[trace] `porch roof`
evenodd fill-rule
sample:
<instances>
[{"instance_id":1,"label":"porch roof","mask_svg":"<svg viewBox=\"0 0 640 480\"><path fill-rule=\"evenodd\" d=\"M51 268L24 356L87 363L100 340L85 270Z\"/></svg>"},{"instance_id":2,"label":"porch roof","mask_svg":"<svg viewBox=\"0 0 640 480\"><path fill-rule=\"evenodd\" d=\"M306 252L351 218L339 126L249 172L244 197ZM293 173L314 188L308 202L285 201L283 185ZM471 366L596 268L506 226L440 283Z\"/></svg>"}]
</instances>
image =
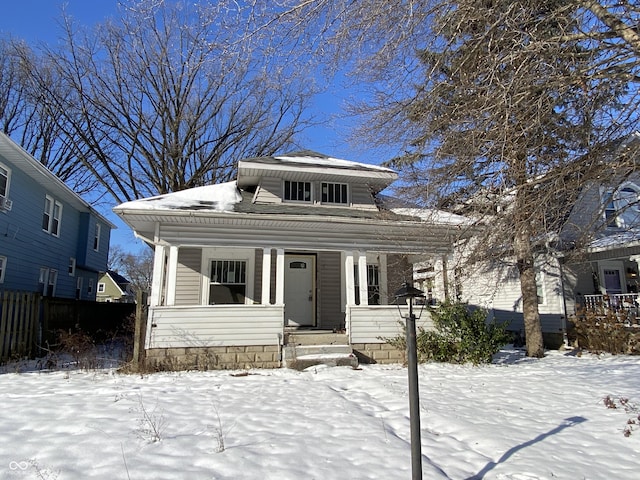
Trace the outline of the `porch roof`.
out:
<instances>
[{"instance_id":1,"label":"porch roof","mask_svg":"<svg viewBox=\"0 0 640 480\"><path fill-rule=\"evenodd\" d=\"M159 243L167 245L188 246L266 247L317 250L360 250L401 253L431 254L448 252L454 242L469 233L460 222L454 222L449 219L422 219L416 216L384 210L368 210L333 207L320 207L286 204L259 205L252 203L250 192L239 193L232 202L218 198L219 192L207 196L208 200L194 198L193 191L189 194L178 192L123 204L113 209L141 238L150 243ZM181 193L187 203L181 204L174 198ZM233 182L219 186L211 186L229 190ZM199 193L206 194L206 187ZM228 190L223 197L229 198Z\"/></svg>"},{"instance_id":2,"label":"porch roof","mask_svg":"<svg viewBox=\"0 0 640 480\"><path fill-rule=\"evenodd\" d=\"M118 212L121 218L131 226L139 237L150 243L161 243L166 245L187 246L267 247L314 250L360 250L405 253L446 253L463 232L448 225L429 225L418 222L344 218L336 217L321 217L243 214L235 214L192 212L188 215L171 213L165 215L130 212Z\"/></svg>"}]
</instances>

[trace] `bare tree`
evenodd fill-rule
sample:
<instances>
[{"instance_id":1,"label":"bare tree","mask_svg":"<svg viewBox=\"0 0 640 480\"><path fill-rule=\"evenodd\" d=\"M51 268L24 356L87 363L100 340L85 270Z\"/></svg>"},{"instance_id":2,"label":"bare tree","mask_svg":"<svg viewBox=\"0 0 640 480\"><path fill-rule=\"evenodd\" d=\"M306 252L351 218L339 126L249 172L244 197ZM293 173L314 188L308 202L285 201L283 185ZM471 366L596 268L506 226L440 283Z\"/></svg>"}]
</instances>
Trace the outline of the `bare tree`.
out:
<instances>
[{"instance_id":1,"label":"bare tree","mask_svg":"<svg viewBox=\"0 0 640 480\"><path fill-rule=\"evenodd\" d=\"M152 248L144 247L139 252L126 252L121 246L115 245L110 247L108 269L116 272L128 279L135 290L149 293L151 288L154 256Z\"/></svg>"},{"instance_id":2,"label":"bare tree","mask_svg":"<svg viewBox=\"0 0 640 480\"><path fill-rule=\"evenodd\" d=\"M47 71L33 71L40 91L45 92L50 106L59 120L58 126L74 144L82 147L76 154L83 167L99 180L103 189L119 202L231 179L239 158L271 154L292 144L295 136L305 125L304 109L314 88L306 73L279 63L271 48L275 35L274 28L245 35L251 12L230 1L199 4L153 0L125 2L118 20L106 22L93 30L79 29L68 16L63 17L64 45L46 50Z\"/></svg>"},{"instance_id":3,"label":"bare tree","mask_svg":"<svg viewBox=\"0 0 640 480\"><path fill-rule=\"evenodd\" d=\"M307 21L309 38L325 38L333 55L350 62L352 72L367 83L366 100L352 109L366 119L355 136L370 144L395 146L400 154L389 162L400 170L407 187L401 191L425 205L463 209L481 224L489 224L470 259L513 256L520 275L528 355L538 357L544 354L535 284L534 257L547 243L547 234L556 234L563 230L567 206L572 204L586 183L607 177L620 179L634 171L633 154L602 162L615 144L637 129L639 68L638 37L639 6L630 0L608 4L596 1L427 0L406 2L398 0L353 2L320 0L315 2L289 2L287 11L294 27Z\"/></svg>"},{"instance_id":4,"label":"bare tree","mask_svg":"<svg viewBox=\"0 0 640 480\"><path fill-rule=\"evenodd\" d=\"M20 40L8 38L0 40L0 119L2 131L10 136L28 152L77 192L81 194L94 190L97 182L82 169L82 165L77 162L77 157L82 147L65 135L60 127L59 118L50 108L50 103L44 94L32 80L32 72L37 71L50 84L50 91L59 96L65 96L60 83L50 76L46 63L28 46Z\"/></svg>"}]
</instances>

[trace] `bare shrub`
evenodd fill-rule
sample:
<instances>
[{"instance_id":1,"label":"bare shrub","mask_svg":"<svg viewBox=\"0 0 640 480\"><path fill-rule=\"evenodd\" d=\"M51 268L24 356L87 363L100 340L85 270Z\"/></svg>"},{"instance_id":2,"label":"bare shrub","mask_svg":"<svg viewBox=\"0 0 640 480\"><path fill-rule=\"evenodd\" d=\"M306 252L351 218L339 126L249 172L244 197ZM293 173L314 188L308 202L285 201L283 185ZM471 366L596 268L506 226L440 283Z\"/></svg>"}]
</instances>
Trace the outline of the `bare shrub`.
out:
<instances>
[{"instance_id":1,"label":"bare shrub","mask_svg":"<svg viewBox=\"0 0 640 480\"><path fill-rule=\"evenodd\" d=\"M605 352L613 354L623 354L629 352L629 342L630 334L628 329L625 324L628 321L626 311L616 312L609 311L603 314L599 314L591 310L586 310L578 313L573 319L573 323L574 327L573 332L576 338L579 347L586 349L594 353L601 353Z\"/></svg>"},{"instance_id":2,"label":"bare shrub","mask_svg":"<svg viewBox=\"0 0 640 480\"><path fill-rule=\"evenodd\" d=\"M101 366L98 357L94 340L90 335L80 330L74 331L59 330L57 338L57 348L60 354L66 354L70 355L76 368L87 370L98 368Z\"/></svg>"},{"instance_id":3,"label":"bare shrub","mask_svg":"<svg viewBox=\"0 0 640 480\"><path fill-rule=\"evenodd\" d=\"M158 409L157 402L151 410L145 404L141 395L138 395L138 404L133 410L140 415L137 424L136 435L142 440L151 443L155 443L162 440L167 423L166 418L162 409Z\"/></svg>"}]
</instances>

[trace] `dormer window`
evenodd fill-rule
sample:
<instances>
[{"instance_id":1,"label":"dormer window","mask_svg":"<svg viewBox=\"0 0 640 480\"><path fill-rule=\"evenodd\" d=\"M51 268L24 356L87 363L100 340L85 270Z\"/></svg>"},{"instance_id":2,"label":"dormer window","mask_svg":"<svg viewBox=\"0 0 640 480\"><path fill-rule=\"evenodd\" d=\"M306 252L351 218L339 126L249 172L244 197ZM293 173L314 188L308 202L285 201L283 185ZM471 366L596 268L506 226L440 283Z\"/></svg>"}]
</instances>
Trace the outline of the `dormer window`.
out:
<instances>
[{"instance_id":1,"label":"dormer window","mask_svg":"<svg viewBox=\"0 0 640 480\"><path fill-rule=\"evenodd\" d=\"M347 184L335 183L322 182L321 187L321 199L322 203L337 204L348 204L348 189Z\"/></svg>"},{"instance_id":2,"label":"dormer window","mask_svg":"<svg viewBox=\"0 0 640 480\"><path fill-rule=\"evenodd\" d=\"M630 183L626 183L619 189L615 191L606 189L603 193L604 213L606 224L609 227L629 228L638 226L640 221L640 189L635 185Z\"/></svg>"},{"instance_id":3,"label":"dormer window","mask_svg":"<svg viewBox=\"0 0 640 480\"><path fill-rule=\"evenodd\" d=\"M288 201L311 202L312 197L311 190L311 182L288 181L284 181L284 200Z\"/></svg>"}]
</instances>

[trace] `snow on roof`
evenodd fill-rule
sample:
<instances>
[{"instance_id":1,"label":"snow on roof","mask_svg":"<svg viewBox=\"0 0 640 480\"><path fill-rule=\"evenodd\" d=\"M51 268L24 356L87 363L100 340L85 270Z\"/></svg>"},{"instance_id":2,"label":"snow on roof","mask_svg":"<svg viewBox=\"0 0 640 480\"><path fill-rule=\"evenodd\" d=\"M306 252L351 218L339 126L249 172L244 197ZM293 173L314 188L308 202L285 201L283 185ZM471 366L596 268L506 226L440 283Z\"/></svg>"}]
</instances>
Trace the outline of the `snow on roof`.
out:
<instances>
[{"instance_id":1,"label":"snow on roof","mask_svg":"<svg viewBox=\"0 0 640 480\"><path fill-rule=\"evenodd\" d=\"M239 203L242 199L240 192L237 187L236 181L229 182L193 188L176 192L161 195L127 202L115 207L115 210L124 210L128 209L143 210L160 210L175 209L206 210L226 212L232 211L235 204Z\"/></svg>"},{"instance_id":2,"label":"snow on roof","mask_svg":"<svg viewBox=\"0 0 640 480\"><path fill-rule=\"evenodd\" d=\"M391 211L397 214L411 216L420 218L423 220L429 221L440 224L461 225L470 225L474 222L466 217L440 210L420 208L392 208Z\"/></svg>"},{"instance_id":3,"label":"snow on roof","mask_svg":"<svg viewBox=\"0 0 640 480\"><path fill-rule=\"evenodd\" d=\"M340 159L309 151L298 152L276 156L274 158L284 163L304 164L314 166L320 166L338 168L366 170L371 170L396 174L396 172L388 168L377 165L361 163L357 162Z\"/></svg>"},{"instance_id":4,"label":"snow on roof","mask_svg":"<svg viewBox=\"0 0 640 480\"><path fill-rule=\"evenodd\" d=\"M629 231L618 232L614 234L601 237L590 242L588 246L590 250L595 251L609 250L615 248L627 246L640 242L640 231L636 229L628 230Z\"/></svg>"}]
</instances>

